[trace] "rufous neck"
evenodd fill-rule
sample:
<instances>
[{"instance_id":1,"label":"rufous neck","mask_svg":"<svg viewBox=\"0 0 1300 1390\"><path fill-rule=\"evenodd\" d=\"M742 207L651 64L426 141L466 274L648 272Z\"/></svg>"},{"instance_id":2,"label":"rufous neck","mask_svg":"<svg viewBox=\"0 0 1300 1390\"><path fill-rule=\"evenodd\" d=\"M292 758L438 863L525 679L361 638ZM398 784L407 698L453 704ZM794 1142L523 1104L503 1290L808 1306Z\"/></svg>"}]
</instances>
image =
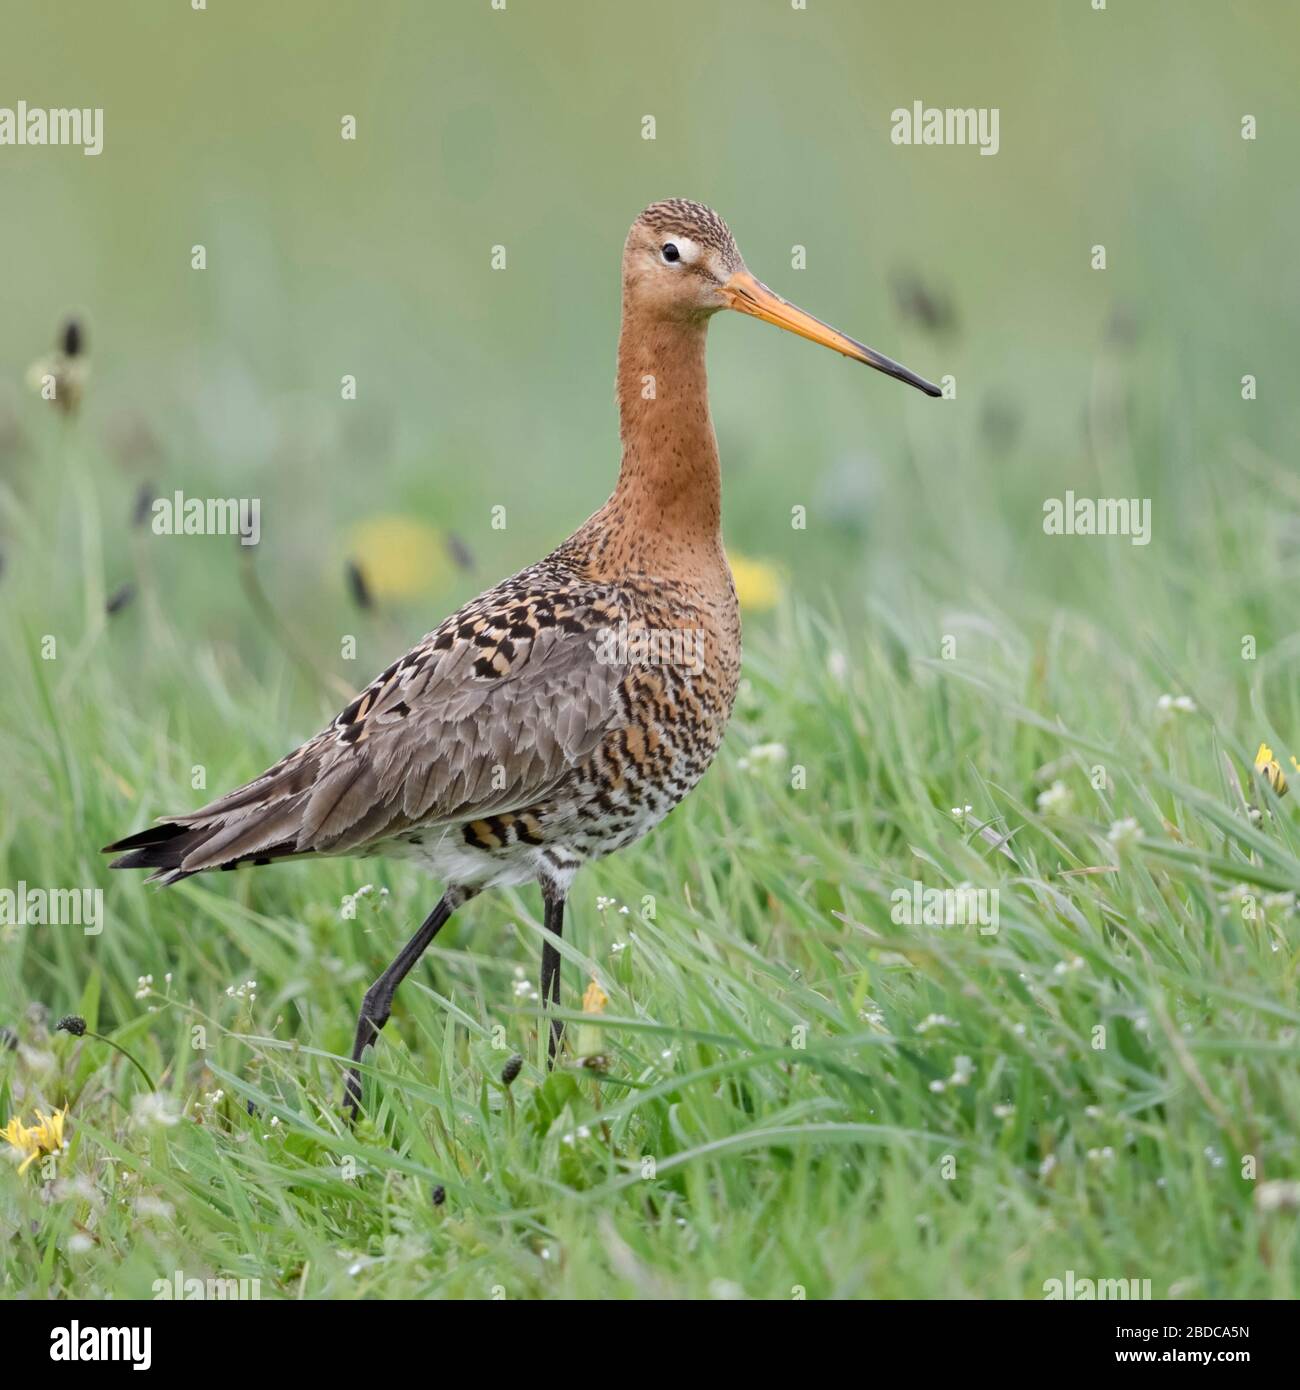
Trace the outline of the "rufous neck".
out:
<instances>
[{"instance_id":1,"label":"rufous neck","mask_svg":"<svg viewBox=\"0 0 1300 1390\"><path fill-rule=\"evenodd\" d=\"M719 456L708 404L705 358L707 319L643 318L625 301L618 353L617 392L623 453L618 485L611 500L630 523L675 544L691 546L716 544L720 538L721 490Z\"/></svg>"}]
</instances>

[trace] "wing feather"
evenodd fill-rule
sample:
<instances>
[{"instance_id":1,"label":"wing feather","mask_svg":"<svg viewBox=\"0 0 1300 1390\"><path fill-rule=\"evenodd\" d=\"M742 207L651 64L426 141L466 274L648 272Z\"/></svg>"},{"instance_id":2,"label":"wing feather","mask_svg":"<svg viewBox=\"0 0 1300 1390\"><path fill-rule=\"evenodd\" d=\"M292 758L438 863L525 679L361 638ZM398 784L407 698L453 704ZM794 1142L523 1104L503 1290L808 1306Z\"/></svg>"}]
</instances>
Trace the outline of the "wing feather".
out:
<instances>
[{"instance_id":1,"label":"wing feather","mask_svg":"<svg viewBox=\"0 0 1300 1390\"><path fill-rule=\"evenodd\" d=\"M599 661L598 631L620 620L614 591L553 572L544 561L467 604L367 687L329 726L260 777L171 823L197 831L175 869L184 874L229 864L275 845L278 853L348 853L415 827L453 823L525 808L544 797L593 751L618 718L621 667Z\"/></svg>"}]
</instances>

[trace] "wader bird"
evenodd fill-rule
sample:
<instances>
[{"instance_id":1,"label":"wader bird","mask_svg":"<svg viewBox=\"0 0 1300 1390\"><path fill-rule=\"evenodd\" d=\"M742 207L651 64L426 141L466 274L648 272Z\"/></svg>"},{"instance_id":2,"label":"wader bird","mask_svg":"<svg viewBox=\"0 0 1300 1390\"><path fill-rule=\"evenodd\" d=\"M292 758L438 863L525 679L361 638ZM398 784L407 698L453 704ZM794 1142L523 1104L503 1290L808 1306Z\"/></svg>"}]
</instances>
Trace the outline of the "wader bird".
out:
<instances>
[{"instance_id":1,"label":"wader bird","mask_svg":"<svg viewBox=\"0 0 1300 1390\"><path fill-rule=\"evenodd\" d=\"M673 199L649 206L633 223L623 252L617 391L623 451L619 480L610 499L554 552L468 603L373 680L328 727L258 778L194 812L178 815L106 848L121 853L112 868L149 868L166 885L199 872L309 855L387 855L415 860L446 885L441 901L363 998L344 1094L350 1111L361 1103L359 1060L388 1020L395 990L454 911L485 888L538 881L545 910L540 990L544 1010L559 1004L560 938L566 896L581 864L623 848L646 834L696 785L717 752L734 700L742 661L739 608L721 537L719 456L707 400L705 342L709 319L720 309L736 309L833 349L936 397L938 388L782 299L748 271L728 227L710 208ZM631 654L690 652L691 660L631 660ZM563 1025L552 1018L548 1052L554 1058Z\"/></svg>"}]
</instances>

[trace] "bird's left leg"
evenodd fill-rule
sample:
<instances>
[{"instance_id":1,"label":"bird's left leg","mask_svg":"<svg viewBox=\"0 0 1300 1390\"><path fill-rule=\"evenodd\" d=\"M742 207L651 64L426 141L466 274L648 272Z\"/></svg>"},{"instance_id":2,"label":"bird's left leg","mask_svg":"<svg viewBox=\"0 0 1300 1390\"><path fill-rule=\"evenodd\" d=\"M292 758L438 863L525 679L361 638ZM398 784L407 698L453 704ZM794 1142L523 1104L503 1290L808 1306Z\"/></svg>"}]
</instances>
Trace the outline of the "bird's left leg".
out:
<instances>
[{"instance_id":1,"label":"bird's left leg","mask_svg":"<svg viewBox=\"0 0 1300 1390\"><path fill-rule=\"evenodd\" d=\"M366 993L358 1021L351 1059L353 1065L345 1076L344 1108L354 1119L362 1098L361 1076L357 1066L366 1048L372 1045L388 1020L395 991L441 928L459 906L474 896L477 890L459 886L449 886L438 904L413 937Z\"/></svg>"}]
</instances>

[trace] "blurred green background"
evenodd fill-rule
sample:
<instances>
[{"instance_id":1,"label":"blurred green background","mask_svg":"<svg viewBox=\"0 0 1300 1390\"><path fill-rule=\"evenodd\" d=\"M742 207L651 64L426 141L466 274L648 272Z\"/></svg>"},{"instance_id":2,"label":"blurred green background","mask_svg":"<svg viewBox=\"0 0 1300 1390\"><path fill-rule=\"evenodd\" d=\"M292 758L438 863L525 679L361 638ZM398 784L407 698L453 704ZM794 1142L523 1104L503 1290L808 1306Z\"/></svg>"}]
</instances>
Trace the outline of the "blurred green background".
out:
<instances>
[{"instance_id":1,"label":"blurred green background","mask_svg":"<svg viewBox=\"0 0 1300 1390\"><path fill-rule=\"evenodd\" d=\"M452 605L550 548L606 497L618 465L612 386L621 241L637 210L666 195L704 200L726 216L753 271L798 303L931 377L956 376L958 399L937 404L805 343L727 314L714 325L710 355L729 547L778 562L793 588L854 607L868 591L899 603L917 586L959 603L1018 588L1031 604L1109 603L1147 574L1153 623L1177 621L1179 572L1245 557L1217 554L1217 516L1235 492L1295 446L1294 392L1287 382L1298 304L1295 92L1300 70L1300 21L1290 0L1231 6L1212 0L1115 0L1101 13L1088 0L883 4L844 0L660 0L650 5L571 0L405 4L137 3L9 6L0 61L2 100L104 107L105 151L0 148L0 252L8 269L0 360L0 445L10 533L34 520L41 543L5 536L11 570L79 565L74 527L25 512L24 446L63 426L21 383L68 310L85 315L93 367L80 436L105 446L124 472L104 485L126 528L136 485L263 499L260 565L271 600L325 663L335 662L350 526L371 514L403 513L457 533L475 558L469 574L440 558L396 621L403 641L424 631ZM213 637L239 642L248 620L226 542L154 540L150 560L164 591ZM1041 502L1064 492L1153 497L1154 543L1046 541ZM999 107L1001 151L891 145L890 111L913 103ZM950 327L926 327L896 291L902 276L951 313ZM1295 576L1290 552L1260 563L1273 580ZM362 666L387 661L394 636L363 646ZM132 577L126 553L105 558L108 579ZM1260 400L1241 402L1240 376L1258 375ZM808 507L809 530L791 530L792 505ZM358 400L339 399L343 374L357 376ZM1107 246L1108 270L1089 268L1093 244ZM1245 113L1258 118L1259 139L1240 139ZM357 117L356 142L339 138L345 114ZM208 269L190 269L191 246L203 244ZM489 526L495 504L508 506L506 530ZM495 244L507 247L508 269L490 269ZM791 269L793 245L807 247L807 269Z\"/></svg>"}]
</instances>

